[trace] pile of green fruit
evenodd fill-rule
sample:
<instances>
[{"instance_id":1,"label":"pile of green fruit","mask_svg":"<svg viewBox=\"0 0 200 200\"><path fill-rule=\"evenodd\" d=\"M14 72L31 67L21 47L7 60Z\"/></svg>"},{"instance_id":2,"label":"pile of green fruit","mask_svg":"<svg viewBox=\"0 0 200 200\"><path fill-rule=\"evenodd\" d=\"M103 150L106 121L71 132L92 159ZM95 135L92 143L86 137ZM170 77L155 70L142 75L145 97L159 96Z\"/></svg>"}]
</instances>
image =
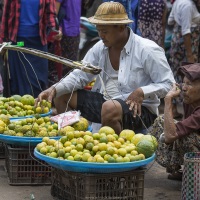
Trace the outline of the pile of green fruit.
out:
<instances>
[{"instance_id":1,"label":"pile of green fruit","mask_svg":"<svg viewBox=\"0 0 200 200\"><path fill-rule=\"evenodd\" d=\"M0 114L2 114L6 115L10 117L21 117L28 116L36 114L42 114L47 113L50 111L51 107L51 103L45 100L42 100L35 108L35 100L33 96L29 95L24 95L22 96L18 95L14 95L8 98L4 97L0 97Z\"/></svg>"},{"instance_id":2,"label":"pile of green fruit","mask_svg":"<svg viewBox=\"0 0 200 200\"><path fill-rule=\"evenodd\" d=\"M0 134L8 135L12 136L29 137L53 137L67 135L65 134L69 131L75 131L81 128L82 126L83 130L84 130L88 128L88 122L85 118L81 118L81 120L73 125L71 126L67 126L58 130L58 124L55 122L52 123L49 116L43 117L42 117L38 114L33 116L35 117L21 119L16 121L10 120L10 119L7 115L1 114L0 117Z\"/></svg>"},{"instance_id":3,"label":"pile of green fruit","mask_svg":"<svg viewBox=\"0 0 200 200\"><path fill-rule=\"evenodd\" d=\"M31 118L27 118L15 121L9 121L8 124L5 120L5 115L3 120L2 116L3 118L3 115L0 115L0 133L6 135L14 136L27 137L43 137L47 136L50 137L54 137L58 135L58 124L56 123L51 124L50 117L46 116L47 117L40 117L39 115L35 117Z\"/></svg>"},{"instance_id":4,"label":"pile of green fruit","mask_svg":"<svg viewBox=\"0 0 200 200\"><path fill-rule=\"evenodd\" d=\"M47 156L63 160L77 161L86 162L109 163L133 162L135 161L142 160L151 156L152 156L156 149L158 144L156 138L150 135L136 134L131 130L123 130L118 136L115 132L111 127L105 126L100 129L98 133L93 133L93 134L89 131L75 131L69 127L65 127L65 135L58 140L51 139L48 137L44 137L41 143L37 144L36 148L38 152Z\"/></svg>"}]
</instances>

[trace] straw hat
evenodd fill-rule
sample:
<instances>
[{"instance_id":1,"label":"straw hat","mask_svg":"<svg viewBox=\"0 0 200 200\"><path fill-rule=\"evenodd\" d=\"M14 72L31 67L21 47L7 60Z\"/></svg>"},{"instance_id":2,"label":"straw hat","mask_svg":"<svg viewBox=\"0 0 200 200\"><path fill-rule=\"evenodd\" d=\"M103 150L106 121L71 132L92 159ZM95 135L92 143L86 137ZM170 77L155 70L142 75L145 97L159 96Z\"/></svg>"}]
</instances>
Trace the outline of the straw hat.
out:
<instances>
[{"instance_id":1,"label":"straw hat","mask_svg":"<svg viewBox=\"0 0 200 200\"><path fill-rule=\"evenodd\" d=\"M89 18L89 21L94 24L99 25L113 25L128 24L133 22L133 21L129 19L125 9L123 5L117 2L104 2L106 3L102 3L98 8L94 16Z\"/></svg>"}]
</instances>

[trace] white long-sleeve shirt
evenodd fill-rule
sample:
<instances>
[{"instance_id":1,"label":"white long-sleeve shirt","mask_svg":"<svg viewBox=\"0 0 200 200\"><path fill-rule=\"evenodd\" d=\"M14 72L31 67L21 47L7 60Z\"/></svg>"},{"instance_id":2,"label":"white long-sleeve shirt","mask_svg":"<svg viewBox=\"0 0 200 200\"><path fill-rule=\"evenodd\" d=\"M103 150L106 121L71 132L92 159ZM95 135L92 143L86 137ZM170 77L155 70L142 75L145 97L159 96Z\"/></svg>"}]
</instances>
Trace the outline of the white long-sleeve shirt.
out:
<instances>
[{"instance_id":1,"label":"white long-sleeve shirt","mask_svg":"<svg viewBox=\"0 0 200 200\"><path fill-rule=\"evenodd\" d=\"M164 97L171 88L171 84L175 82L172 72L165 56L164 50L151 40L145 39L135 34L130 29L130 35L127 43L121 52L120 59L119 69L118 74L118 88L121 94L112 98L120 98L125 100L132 92L138 88L142 89L144 93L144 98L143 105L150 109L154 113L158 114L158 106L161 104L159 99ZM95 76L91 74L82 71L77 69L72 72L65 78L61 82L56 85L55 84L57 96L74 91L78 89L82 89L85 85L96 77L96 81L93 87L92 91L96 91L102 93L104 92L104 88L101 83L99 76ZM94 65L94 66L98 66L103 69L100 75L105 84L108 77L104 71L105 71L106 58L108 53L108 48L104 45L102 41L100 41L92 47L85 56L84 60Z\"/></svg>"},{"instance_id":2,"label":"white long-sleeve shirt","mask_svg":"<svg viewBox=\"0 0 200 200\"><path fill-rule=\"evenodd\" d=\"M185 34L191 33L191 27L195 27L199 25L200 25L200 15L196 7L195 3L191 0L176 0L173 5L168 20L168 24L170 25L174 25L175 21L180 27L181 25L181 29L182 35L187 35Z\"/></svg>"}]
</instances>

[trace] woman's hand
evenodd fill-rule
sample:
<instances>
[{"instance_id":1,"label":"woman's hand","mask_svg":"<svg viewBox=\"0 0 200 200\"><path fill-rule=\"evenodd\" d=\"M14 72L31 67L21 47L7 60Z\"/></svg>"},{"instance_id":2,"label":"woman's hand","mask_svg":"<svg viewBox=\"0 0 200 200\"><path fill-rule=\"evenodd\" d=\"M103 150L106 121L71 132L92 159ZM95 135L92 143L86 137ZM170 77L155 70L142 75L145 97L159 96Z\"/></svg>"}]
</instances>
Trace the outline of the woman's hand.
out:
<instances>
[{"instance_id":1,"label":"woman's hand","mask_svg":"<svg viewBox=\"0 0 200 200\"><path fill-rule=\"evenodd\" d=\"M167 94L165 98L174 98L179 96L181 92L179 84L175 83L173 83L173 85L171 89Z\"/></svg>"},{"instance_id":2,"label":"woman's hand","mask_svg":"<svg viewBox=\"0 0 200 200\"><path fill-rule=\"evenodd\" d=\"M176 132L176 128L175 123L173 117L173 106L172 99L180 95L181 89L180 91L179 84L175 83L174 82L172 89L169 91L164 99L165 100L164 115L164 135L165 143L168 144L173 143L178 137L177 133Z\"/></svg>"}]
</instances>

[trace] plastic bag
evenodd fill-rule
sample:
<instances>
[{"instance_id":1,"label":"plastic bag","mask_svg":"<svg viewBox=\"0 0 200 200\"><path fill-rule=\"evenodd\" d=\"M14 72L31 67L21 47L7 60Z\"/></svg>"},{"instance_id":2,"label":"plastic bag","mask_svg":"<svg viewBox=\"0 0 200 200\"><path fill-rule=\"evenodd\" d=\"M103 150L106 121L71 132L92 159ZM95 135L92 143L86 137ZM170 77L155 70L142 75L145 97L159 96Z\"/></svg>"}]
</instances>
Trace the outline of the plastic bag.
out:
<instances>
[{"instance_id":1,"label":"plastic bag","mask_svg":"<svg viewBox=\"0 0 200 200\"><path fill-rule=\"evenodd\" d=\"M63 128L63 127L71 125L79 121L80 119L80 113L81 115L80 111L69 111L64 113L51 117L50 119L51 121L59 123L58 124L58 129Z\"/></svg>"}]
</instances>

